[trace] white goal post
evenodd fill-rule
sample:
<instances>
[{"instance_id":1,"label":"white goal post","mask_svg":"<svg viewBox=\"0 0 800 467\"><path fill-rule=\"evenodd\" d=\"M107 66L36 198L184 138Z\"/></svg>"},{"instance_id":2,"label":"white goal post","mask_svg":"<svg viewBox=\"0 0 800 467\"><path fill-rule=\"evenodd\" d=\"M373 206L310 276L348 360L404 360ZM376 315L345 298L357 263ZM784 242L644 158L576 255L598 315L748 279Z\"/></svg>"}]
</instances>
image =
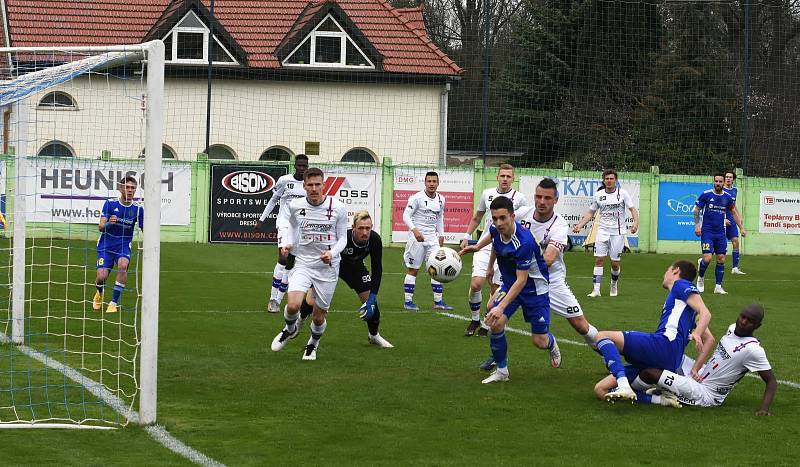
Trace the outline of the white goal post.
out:
<instances>
[{"instance_id":1,"label":"white goal post","mask_svg":"<svg viewBox=\"0 0 800 467\"><path fill-rule=\"evenodd\" d=\"M9 286L11 290L10 305L11 336L0 334L3 344L12 343L20 352L47 365L49 358L33 345L26 343L26 322L30 317L31 297L27 297L35 273L27 269L34 265L26 262L26 251L30 257L32 220L28 218L28 197L33 196L28 164L38 153L31 141L38 136L28 134L32 131L29 114L32 104L28 99L63 83L89 73L100 73L124 63L141 62L146 88L140 97L144 118L144 174L160 174L162 170L161 154L164 125L164 43L158 40L142 44L104 47L22 47L0 48L0 53L6 69L0 81L0 108L9 108L16 124L13 141L15 173L13 195L9 198L13 205L13 214L9 220L13 226L11 254L12 260ZM109 399L106 404L122 415L126 421L110 425L123 425L128 422L150 424L156 422L159 292L160 249L161 176L143 177L144 219L141 253L141 271L140 330L134 325L133 333L138 333L138 349L131 352L138 355L138 363L132 362L134 370L138 365L138 413L127 403L115 402L115 390L102 390L96 396ZM0 427L84 427L93 425L94 417L63 418L52 416L29 420L22 418L16 423L8 423L0 417ZM65 378L84 380L90 376L69 368L69 363L56 362L50 368L63 374ZM88 279L94 271L90 266L83 278L83 288L91 290L94 278ZM37 61L37 67L31 71L14 68L17 63ZM11 388L7 393L14 399L16 388ZM70 298L66 296L64 308L71 305ZM64 342L72 338L65 331ZM104 428L108 424L98 423L97 427ZM47 59L53 60L48 64L41 64ZM36 354L45 356L42 361ZM15 377L12 369L9 378Z\"/></svg>"}]
</instances>

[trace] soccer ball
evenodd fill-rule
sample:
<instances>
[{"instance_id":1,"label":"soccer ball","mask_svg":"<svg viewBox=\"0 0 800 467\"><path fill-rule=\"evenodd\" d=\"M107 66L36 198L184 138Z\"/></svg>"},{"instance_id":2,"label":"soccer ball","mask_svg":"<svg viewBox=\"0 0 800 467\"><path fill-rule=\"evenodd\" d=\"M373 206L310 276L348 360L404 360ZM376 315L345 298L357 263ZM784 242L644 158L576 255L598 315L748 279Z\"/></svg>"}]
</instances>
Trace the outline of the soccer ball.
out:
<instances>
[{"instance_id":1,"label":"soccer ball","mask_svg":"<svg viewBox=\"0 0 800 467\"><path fill-rule=\"evenodd\" d=\"M462 268L462 262L458 253L453 249L445 247L441 247L431 252L426 262L429 274L435 280L443 283L450 282L456 279Z\"/></svg>"}]
</instances>

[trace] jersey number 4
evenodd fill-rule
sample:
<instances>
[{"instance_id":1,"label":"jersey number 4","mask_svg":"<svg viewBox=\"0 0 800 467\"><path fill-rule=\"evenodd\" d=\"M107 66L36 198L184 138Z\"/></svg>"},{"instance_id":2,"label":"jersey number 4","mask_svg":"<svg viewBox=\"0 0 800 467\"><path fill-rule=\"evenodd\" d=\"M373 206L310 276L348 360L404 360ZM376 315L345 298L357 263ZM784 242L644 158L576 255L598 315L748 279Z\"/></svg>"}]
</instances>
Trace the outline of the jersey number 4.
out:
<instances>
[{"instance_id":1,"label":"jersey number 4","mask_svg":"<svg viewBox=\"0 0 800 467\"><path fill-rule=\"evenodd\" d=\"M304 216L306 215L306 210L304 208L299 211L299 215Z\"/></svg>"}]
</instances>

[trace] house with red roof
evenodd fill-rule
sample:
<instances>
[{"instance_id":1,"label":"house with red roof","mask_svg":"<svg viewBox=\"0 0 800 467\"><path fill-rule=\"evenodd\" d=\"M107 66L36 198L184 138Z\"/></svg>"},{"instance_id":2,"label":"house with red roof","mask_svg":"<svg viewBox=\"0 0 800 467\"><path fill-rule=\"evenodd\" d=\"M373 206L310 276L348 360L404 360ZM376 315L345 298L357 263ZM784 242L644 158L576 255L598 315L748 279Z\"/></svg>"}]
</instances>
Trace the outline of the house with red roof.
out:
<instances>
[{"instance_id":1,"label":"house with red roof","mask_svg":"<svg viewBox=\"0 0 800 467\"><path fill-rule=\"evenodd\" d=\"M55 47L135 44L160 39L166 46L164 156L188 161L205 150L208 61L213 62L209 158L215 159L262 160L287 160L292 154L309 153L312 161L329 162L344 161L379 162L391 156L395 163L430 163L443 159L446 152L447 99L450 86L464 71L434 45L425 29L421 8L396 9L384 0L215 0L213 15L208 0L52 0L2 0L3 40L8 47ZM134 158L142 154L141 142L132 137L130 142L117 142L113 150L92 132L88 114L81 115L83 102L104 97L93 90L89 78L79 78L42 93L33 105L35 112L51 112L39 120L53 122L36 136L35 149L39 155L97 157L103 149L112 151L112 157ZM81 132L74 130L80 121Z\"/></svg>"}]
</instances>

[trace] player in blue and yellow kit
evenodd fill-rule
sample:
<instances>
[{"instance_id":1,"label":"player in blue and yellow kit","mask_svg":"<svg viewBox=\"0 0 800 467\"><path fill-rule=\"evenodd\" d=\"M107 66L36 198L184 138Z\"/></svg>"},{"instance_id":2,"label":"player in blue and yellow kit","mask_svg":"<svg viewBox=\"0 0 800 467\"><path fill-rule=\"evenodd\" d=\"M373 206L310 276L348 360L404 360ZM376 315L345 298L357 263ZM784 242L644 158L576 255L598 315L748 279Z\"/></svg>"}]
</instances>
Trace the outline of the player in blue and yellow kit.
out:
<instances>
[{"instance_id":1,"label":"player in blue and yellow kit","mask_svg":"<svg viewBox=\"0 0 800 467\"><path fill-rule=\"evenodd\" d=\"M476 252L491 242L493 246L487 269L487 275L493 270L493 262L497 260L502 278L502 285L489 303L489 310L485 318L485 323L491 330L490 348L497 366L496 371L482 381L483 384L509 380L507 353L507 341L504 333L506 324L518 308L522 307L524 318L531 326L533 342L536 347L549 350L551 362L560 362L560 354L555 338L549 331L550 306L548 293L549 281L549 273L540 248L532 233L515 221L513 203L508 197L496 197L490 205L493 224L489 229L489 235L481 238L477 244L463 248L461 254Z\"/></svg>"},{"instance_id":2,"label":"player in blue and yellow kit","mask_svg":"<svg viewBox=\"0 0 800 467\"><path fill-rule=\"evenodd\" d=\"M93 309L98 310L102 309L104 287L111 269L116 265L117 273L111 301L107 305L106 313L117 313L120 296L127 280L127 272L131 255L131 244L136 224L142 230L144 210L133 201L137 186L136 178L128 176L118 182L120 194L119 199L108 199L103 206L98 228L101 233L97 246L96 284L97 290L93 299Z\"/></svg>"},{"instance_id":3,"label":"player in blue and yellow kit","mask_svg":"<svg viewBox=\"0 0 800 467\"><path fill-rule=\"evenodd\" d=\"M727 249L726 227L726 215L730 211L736 224L741 232L742 237L746 234L741 222L741 217L735 205L735 199L724 190L725 175L719 173L714 175L713 190L707 190L698 197L694 211L695 234L701 238L701 243L703 256L698 260L698 271L697 288L699 292L704 292L704 274L712 258L712 254L716 254L716 265L715 272L716 284L714 294L727 294L722 285L724 274L724 267ZM700 215L702 211L702 225L700 221Z\"/></svg>"},{"instance_id":4,"label":"player in blue and yellow kit","mask_svg":"<svg viewBox=\"0 0 800 467\"><path fill-rule=\"evenodd\" d=\"M732 250L732 265L731 274L737 275L746 275L739 268L740 253L739 230L736 224L731 211L726 212L726 238L731 242ZM735 203L737 199L738 189L733 185L736 179L736 174L732 170L725 173L725 181L723 189L732 197Z\"/></svg>"}]
</instances>

